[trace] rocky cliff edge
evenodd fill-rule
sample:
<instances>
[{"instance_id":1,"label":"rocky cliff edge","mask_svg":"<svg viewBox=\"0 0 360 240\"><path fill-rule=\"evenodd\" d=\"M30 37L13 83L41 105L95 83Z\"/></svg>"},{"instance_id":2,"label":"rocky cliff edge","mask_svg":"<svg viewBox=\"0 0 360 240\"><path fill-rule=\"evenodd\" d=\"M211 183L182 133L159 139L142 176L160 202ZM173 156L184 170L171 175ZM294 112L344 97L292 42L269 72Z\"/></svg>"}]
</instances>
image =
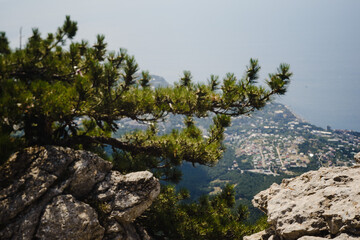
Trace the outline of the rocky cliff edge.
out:
<instances>
[{"instance_id":1,"label":"rocky cliff edge","mask_svg":"<svg viewBox=\"0 0 360 240\"><path fill-rule=\"evenodd\" d=\"M51 146L28 148L11 156L8 162L0 167L0 239L120 239L149 239L145 231L131 222L149 207L160 191L159 181L148 171L139 172L123 175L116 171L111 170L112 164L87 151L78 151L66 148Z\"/></svg>"},{"instance_id":2,"label":"rocky cliff edge","mask_svg":"<svg viewBox=\"0 0 360 240\"><path fill-rule=\"evenodd\" d=\"M360 239L360 166L344 167L322 168L317 171L310 171L298 177L290 179L284 179L280 185L274 184L268 189L257 194L253 200L253 205L266 213L268 217L268 221L270 228L262 232L244 238L244 240L262 240L269 239L273 240L282 239L290 240L297 239L306 240L335 239L339 240L352 239Z\"/></svg>"}]
</instances>

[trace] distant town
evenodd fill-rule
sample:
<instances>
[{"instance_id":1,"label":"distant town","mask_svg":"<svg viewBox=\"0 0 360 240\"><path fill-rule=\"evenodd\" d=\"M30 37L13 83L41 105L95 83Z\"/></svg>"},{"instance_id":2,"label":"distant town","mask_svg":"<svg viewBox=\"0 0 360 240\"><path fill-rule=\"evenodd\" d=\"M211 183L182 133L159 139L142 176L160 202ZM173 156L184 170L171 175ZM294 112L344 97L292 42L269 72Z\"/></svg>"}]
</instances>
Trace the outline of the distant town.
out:
<instances>
[{"instance_id":1,"label":"distant town","mask_svg":"<svg viewBox=\"0 0 360 240\"><path fill-rule=\"evenodd\" d=\"M292 170L296 168L305 168L307 171L309 167L335 166L354 165L353 156L360 151L360 134L356 132L344 130L332 130L330 126L325 130L310 124L295 115L285 106L281 104L273 104L251 117L238 117L233 120L233 126L227 131L226 142L229 147L234 147L236 157L246 156L240 161L245 162L250 161L253 169L241 169L241 162L234 160L232 165L228 167L228 170L247 171L259 173L276 175L282 172L288 174L292 174Z\"/></svg>"},{"instance_id":2,"label":"distant town","mask_svg":"<svg viewBox=\"0 0 360 240\"><path fill-rule=\"evenodd\" d=\"M232 164L226 166L228 171L236 171L242 173L245 171L250 172L276 176L282 173L292 175L296 172L304 172L317 169L320 167L337 166L350 166L354 164L353 156L360 151L360 133L347 130L334 130L330 127L323 129L309 123L292 112L287 106L277 103L271 103L261 110L256 112L250 116L240 116L232 119L232 125L225 131L225 145L229 148L233 148L235 152L233 159ZM160 134L166 133L170 129L183 127L183 118L176 116L170 116L167 121L159 123L159 130ZM144 129L148 126L130 119L126 119L119 122L118 125L120 127L119 134L124 130L133 129ZM207 130L212 122L210 117L203 119L196 119L197 126L203 131L205 139L207 136Z\"/></svg>"}]
</instances>

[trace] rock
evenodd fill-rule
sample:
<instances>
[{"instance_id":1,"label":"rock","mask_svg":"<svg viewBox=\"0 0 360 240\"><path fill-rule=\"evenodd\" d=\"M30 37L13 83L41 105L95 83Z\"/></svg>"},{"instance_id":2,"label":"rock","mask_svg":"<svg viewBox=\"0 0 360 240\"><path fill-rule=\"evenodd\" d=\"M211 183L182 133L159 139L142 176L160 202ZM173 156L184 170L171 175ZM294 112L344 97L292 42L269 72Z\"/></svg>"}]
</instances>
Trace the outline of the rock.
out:
<instances>
[{"instance_id":1,"label":"rock","mask_svg":"<svg viewBox=\"0 0 360 240\"><path fill-rule=\"evenodd\" d=\"M268 221L271 227L266 232L272 232L275 239L285 239L289 240L296 239L351 239L360 238L360 167L349 167L322 168L317 171L308 172L298 177L291 179L284 179L281 185L274 184L268 189L257 194L253 200L253 205L264 211L268 216ZM263 239L261 238L247 238L250 239Z\"/></svg>"},{"instance_id":2,"label":"rock","mask_svg":"<svg viewBox=\"0 0 360 240\"><path fill-rule=\"evenodd\" d=\"M149 206L159 193L160 185L158 180L149 172L142 172L123 175L116 171L111 171L112 164L89 152L53 146L28 148L11 156L7 162L0 167L0 239L114 239L146 239L146 232L142 231L140 226L135 225L131 222Z\"/></svg>"},{"instance_id":3,"label":"rock","mask_svg":"<svg viewBox=\"0 0 360 240\"><path fill-rule=\"evenodd\" d=\"M56 197L55 197L51 203L47 205L41 218L39 228L35 236L39 239L76 239L80 240L85 239L101 240L104 236L104 228L100 225L96 211L89 205L76 200L72 195L61 195Z\"/></svg>"},{"instance_id":4,"label":"rock","mask_svg":"<svg viewBox=\"0 0 360 240\"><path fill-rule=\"evenodd\" d=\"M334 238L331 239L338 240L355 240L360 238L358 237L353 237L348 235L344 233ZM298 239L299 240L326 240L330 238L327 238L319 237L309 236L305 236Z\"/></svg>"},{"instance_id":5,"label":"rock","mask_svg":"<svg viewBox=\"0 0 360 240\"><path fill-rule=\"evenodd\" d=\"M0 173L0 223L6 224L19 213L39 199L60 176L71 162L74 157L70 155L62 149L56 150L51 147L47 148L30 148L24 151L12 155L9 160L5 165L1 166Z\"/></svg>"},{"instance_id":6,"label":"rock","mask_svg":"<svg viewBox=\"0 0 360 240\"><path fill-rule=\"evenodd\" d=\"M32 239L36 232L37 225L42 213L42 211L55 195L56 196L62 192L63 192L65 188L69 185L69 181L55 186L45 194L37 204L30 206L17 217L2 229L0 224L0 239L21 239L23 240Z\"/></svg>"},{"instance_id":7,"label":"rock","mask_svg":"<svg viewBox=\"0 0 360 240\"><path fill-rule=\"evenodd\" d=\"M266 236L266 232L264 229L263 231L256 233L250 236L246 236L242 239L245 240L257 240L265 238L264 236Z\"/></svg>"},{"instance_id":8,"label":"rock","mask_svg":"<svg viewBox=\"0 0 360 240\"><path fill-rule=\"evenodd\" d=\"M87 195L91 191L95 184L99 182L104 179L106 175L112 167L111 163L100 158L98 156L86 151L79 151L76 156L78 160L76 161L70 166L69 171L73 174L69 189L72 194L77 197L81 197Z\"/></svg>"},{"instance_id":9,"label":"rock","mask_svg":"<svg viewBox=\"0 0 360 240\"><path fill-rule=\"evenodd\" d=\"M107 175L104 181L100 183L95 187L91 201L98 203L103 215L103 221L108 230L108 234L112 236L115 240L120 236L126 235L129 236L134 236L135 228L132 226L125 223L134 221L143 212L148 208L160 192L160 186L151 173L146 171L132 173L125 175L121 175L119 172L113 171ZM140 238L133 237L129 239L145 239L144 237Z\"/></svg>"},{"instance_id":10,"label":"rock","mask_svg":"<svg viewBox=\"0 0 360 240\"><path fill-rule=\"evenodd\" d=\"M104 207L108 209L106 211L107 216L121 222L129 222L134 220L144 211L148 208L160 192L160 188L156 181L153 180L153 175L148 171L131 173L126 175L121 175L119 172L113 171L107 175L106 179L95 187L93 200L99 203Z\"/></svg>"},{"instance_id":11,"label":"rock","mask_svg":"<svg viewBox=\"0 0 360 240\"><path fill-rule=\"evenodd\" d=\"M358 153L354 156L354 160L355 160L357 164L360 164L360 152Z\"/></svg>"}]
</instances>

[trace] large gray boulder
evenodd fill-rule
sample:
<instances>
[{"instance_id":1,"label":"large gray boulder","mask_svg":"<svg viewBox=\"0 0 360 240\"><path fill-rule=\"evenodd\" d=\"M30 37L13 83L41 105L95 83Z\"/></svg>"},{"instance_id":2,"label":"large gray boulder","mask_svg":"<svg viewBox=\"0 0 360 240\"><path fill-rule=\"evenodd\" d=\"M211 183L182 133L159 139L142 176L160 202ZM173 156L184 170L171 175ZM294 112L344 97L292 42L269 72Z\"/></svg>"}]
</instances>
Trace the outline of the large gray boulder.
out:
<instances>
[{"instance_id":1,"label":"large gray boulder","mask_svg":"<svg viewBox=\"0 0 360 240\"><path fill-rule=\"evenodd\" d=\"M360 239L360 166L353 167L344 167L322 168L317 171L311 171L292 179L284 179L280 185L274 184L268 189L257 194L253 200L253 205L265 212L268 216L268 221L271 227L262 233L244 238L248 240L263 239L285 239L289 240L296 239Z\"/></svg>"},{"instance_id":2,"label":"large gray boulder","mask_svg":"<svg viewBox=\"0 0 360 240\"><path fill-rule=\"evenodd\" d=\"M89 152L53 146L28 148L13 155L0 169L0 239L144 239L148 238L145 232L132 223L152 202L160 192L160 183L150 172L140 172L123 175L116 171L111 170L112 164Z\"/></svg>"},{"instance_id":3,"label":"large gray boulder","mask_svg":"<svg viewBox=\"0 0 360 240\"><path fill-rule=\"evenodd\" d=\"M38 230L37 229L36 237L40 239L79 239L77 240L86 239L101 239L104 235L104 228L100 225L96 211L89 205L83 202L77 201L73 196L68 194L69 195L60 195L54 198L52 202L46 206L41 218Z\"/></svg>"}]
</instances>

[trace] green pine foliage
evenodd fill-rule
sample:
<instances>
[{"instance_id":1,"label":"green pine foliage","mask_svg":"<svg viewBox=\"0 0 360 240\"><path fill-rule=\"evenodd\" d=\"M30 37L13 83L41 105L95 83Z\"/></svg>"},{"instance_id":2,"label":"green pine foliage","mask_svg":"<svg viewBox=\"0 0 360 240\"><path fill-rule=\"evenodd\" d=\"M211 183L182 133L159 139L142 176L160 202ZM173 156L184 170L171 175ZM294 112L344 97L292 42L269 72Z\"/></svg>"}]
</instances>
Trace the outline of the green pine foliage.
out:
<instances>
[{"instance_id":1,"label":"green pine foliage","mask_svg":"<svg viewBox=\"0 0 360 240\"><path fill-rule=\"evenodd\" d=\"M219 239L230 240L241 239L245 236L267 228L266 219L261 219L254 225L248 225L245 221L248 216L248 209L243 204L234 209L235 201L235 194L233 185L226 185L219 194L211 197L205 196L200 197L197 202L187 203L183 201L189 197L189 193L184 190L176 192L174 186L164 186L159 197L147 211L137 220L156 239L175 239L182 240L195 239L200 240Z\"/></svg>"}]
</instances>

